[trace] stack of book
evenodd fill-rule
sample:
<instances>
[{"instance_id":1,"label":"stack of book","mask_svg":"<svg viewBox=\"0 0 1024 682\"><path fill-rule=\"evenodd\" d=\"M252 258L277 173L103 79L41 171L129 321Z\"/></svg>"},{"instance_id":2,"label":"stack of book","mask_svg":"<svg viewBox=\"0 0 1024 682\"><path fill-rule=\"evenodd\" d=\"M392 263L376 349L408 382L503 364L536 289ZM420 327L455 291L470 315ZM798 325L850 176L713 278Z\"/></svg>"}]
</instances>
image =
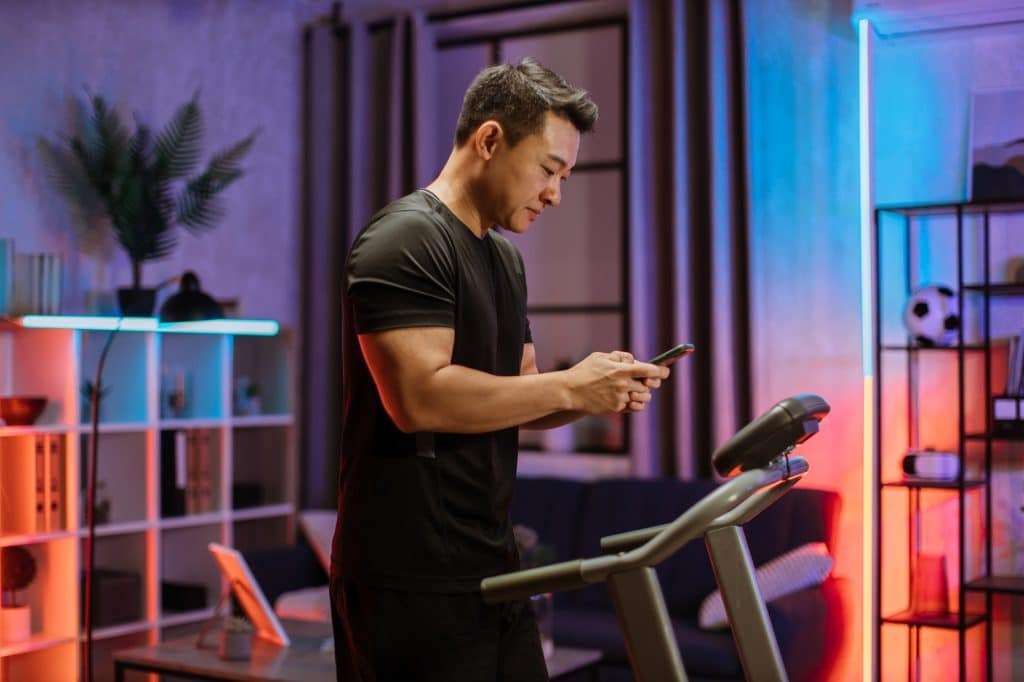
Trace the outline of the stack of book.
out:
<instances>
[{"instance_id":1,"label":"stack of book","mask_svg":"<svg viewBox=\"0 0 1024 682\"><path fill-rule=\"evenodd\" d=\"M214 456L213 441L216 431L209 429L192 429L163 432L161 439L161 516L168 517L206 513L217 511L217 497L215 488L217 463Z\"/></svg>"},{"instance_id":2,"label":"stack of book","mask_svg":"<svg viewBox=\"0 0 1024 682\"><path fill-rule=\"evenodd\" d=\"M1009 396L1020 396L1024 395L1024 329L1020 333L1010 339L1009 354L1009 365L1008 369L1006 394Z\"/></svg>"},{"instance_id":3,"label":"stack of book","mask_svg":"<svg viewBox=\"0 0 1024 682\"><path fill-rule=\"evenodd\" d=\"M0 508L0 532L7 534L28 534L60 531L67 528L65 473L65 454L63 436L57 435L41 434L29 437L10 439L4 450L5 466L5 477Z\"/></svg>"},{"instance_id":4,"label":"stack of book","mask_svg":"<svg viewBox=\"0 0 1024 682\"><path fill-rule=\"evenodd\" d=\"M62 259L60 255L48 253L16 254L13 258L13 295L7 314L16 316L34 314L52 315L60 313L63 281Z\"/></svg>"}]
</instances>

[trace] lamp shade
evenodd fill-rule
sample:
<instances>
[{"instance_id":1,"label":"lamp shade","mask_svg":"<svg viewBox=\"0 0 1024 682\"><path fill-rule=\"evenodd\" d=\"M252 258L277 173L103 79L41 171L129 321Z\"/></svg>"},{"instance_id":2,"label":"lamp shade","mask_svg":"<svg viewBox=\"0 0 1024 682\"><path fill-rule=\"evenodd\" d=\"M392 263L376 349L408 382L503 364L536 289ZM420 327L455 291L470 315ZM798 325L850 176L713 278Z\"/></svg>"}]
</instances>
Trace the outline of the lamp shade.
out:
<instances>
[{"instance_id":1,"label":"lamp shade","mask_svg":"<svg viewBox=\"0 0 1024 682\"><path fill-rule=\"evenodd\" d=\"M186 271L181 278L179 291L167 298L160 309L159 316L161 322L182 322L219 319L224 318L224 312L221 306L211 297L201 290L198 277L191 271Z\"/></svg>"}]
</instances>

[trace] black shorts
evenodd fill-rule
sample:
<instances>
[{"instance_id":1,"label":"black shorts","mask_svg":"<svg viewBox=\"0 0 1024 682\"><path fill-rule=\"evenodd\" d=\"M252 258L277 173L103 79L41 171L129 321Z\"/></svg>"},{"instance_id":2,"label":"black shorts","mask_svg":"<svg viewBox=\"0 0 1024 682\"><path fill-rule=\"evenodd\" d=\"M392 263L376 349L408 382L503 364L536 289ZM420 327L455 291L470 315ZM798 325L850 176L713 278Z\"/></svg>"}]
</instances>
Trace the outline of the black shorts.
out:
<instances>
[{"instance_id":1,"label":"black shorts","mask_svg":"<svg viewBox=\"0 0 1024 682\"><path fill-rule=\"evenodd\" d=\"M479 593L440 593L410 592L331 580L331 600L337 674L340 682L549 682L535 617L527 601L487 605Z\"/></svg>"}]
</instances>

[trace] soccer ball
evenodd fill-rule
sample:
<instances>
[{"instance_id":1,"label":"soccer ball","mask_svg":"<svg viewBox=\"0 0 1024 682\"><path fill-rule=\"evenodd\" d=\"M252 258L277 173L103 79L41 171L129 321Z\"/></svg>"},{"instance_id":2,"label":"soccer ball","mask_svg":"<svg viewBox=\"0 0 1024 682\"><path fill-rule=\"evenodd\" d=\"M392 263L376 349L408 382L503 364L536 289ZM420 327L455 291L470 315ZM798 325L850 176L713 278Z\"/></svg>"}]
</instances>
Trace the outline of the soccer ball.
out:
<instances>
[{"instance_id":1,"label":"soccer ball","mask_svg":"<svg viewBox=\"0 0 1024 682\"><path fill-rule=\"evenodd\" d=\"M961 322L958 312L958 300L954 291L948 287L939 285L923 287L912 294L904 311L904 322L911 336L918 345L927 347L942 346L949 346L955 343Z\"/></svg>"}]
</instances>

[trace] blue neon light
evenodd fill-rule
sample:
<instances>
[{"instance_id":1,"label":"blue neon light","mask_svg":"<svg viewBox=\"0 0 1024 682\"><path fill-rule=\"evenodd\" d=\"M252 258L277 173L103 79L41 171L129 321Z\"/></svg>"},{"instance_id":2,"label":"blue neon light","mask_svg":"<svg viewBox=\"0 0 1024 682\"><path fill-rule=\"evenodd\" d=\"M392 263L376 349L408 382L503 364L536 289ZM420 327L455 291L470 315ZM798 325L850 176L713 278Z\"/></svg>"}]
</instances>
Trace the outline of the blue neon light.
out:
<instances>
[{"instance_id":1,"label":"blue neon light","mask_svg":"<svg viewBox=\"0 0 1024 682\"><path fill-rule=\"evenodd\" d=\"M16 320L22 327L40 329L67 329L91 331L109 331L113 330L173 333L211 334L273 336L279 333L280 327L276 321L259 319L222 319L187 322L161 323L157 318L147 317L129 317L121 318L106 316L63 315L28 315Z\"/></svg>"}]
</instances>

